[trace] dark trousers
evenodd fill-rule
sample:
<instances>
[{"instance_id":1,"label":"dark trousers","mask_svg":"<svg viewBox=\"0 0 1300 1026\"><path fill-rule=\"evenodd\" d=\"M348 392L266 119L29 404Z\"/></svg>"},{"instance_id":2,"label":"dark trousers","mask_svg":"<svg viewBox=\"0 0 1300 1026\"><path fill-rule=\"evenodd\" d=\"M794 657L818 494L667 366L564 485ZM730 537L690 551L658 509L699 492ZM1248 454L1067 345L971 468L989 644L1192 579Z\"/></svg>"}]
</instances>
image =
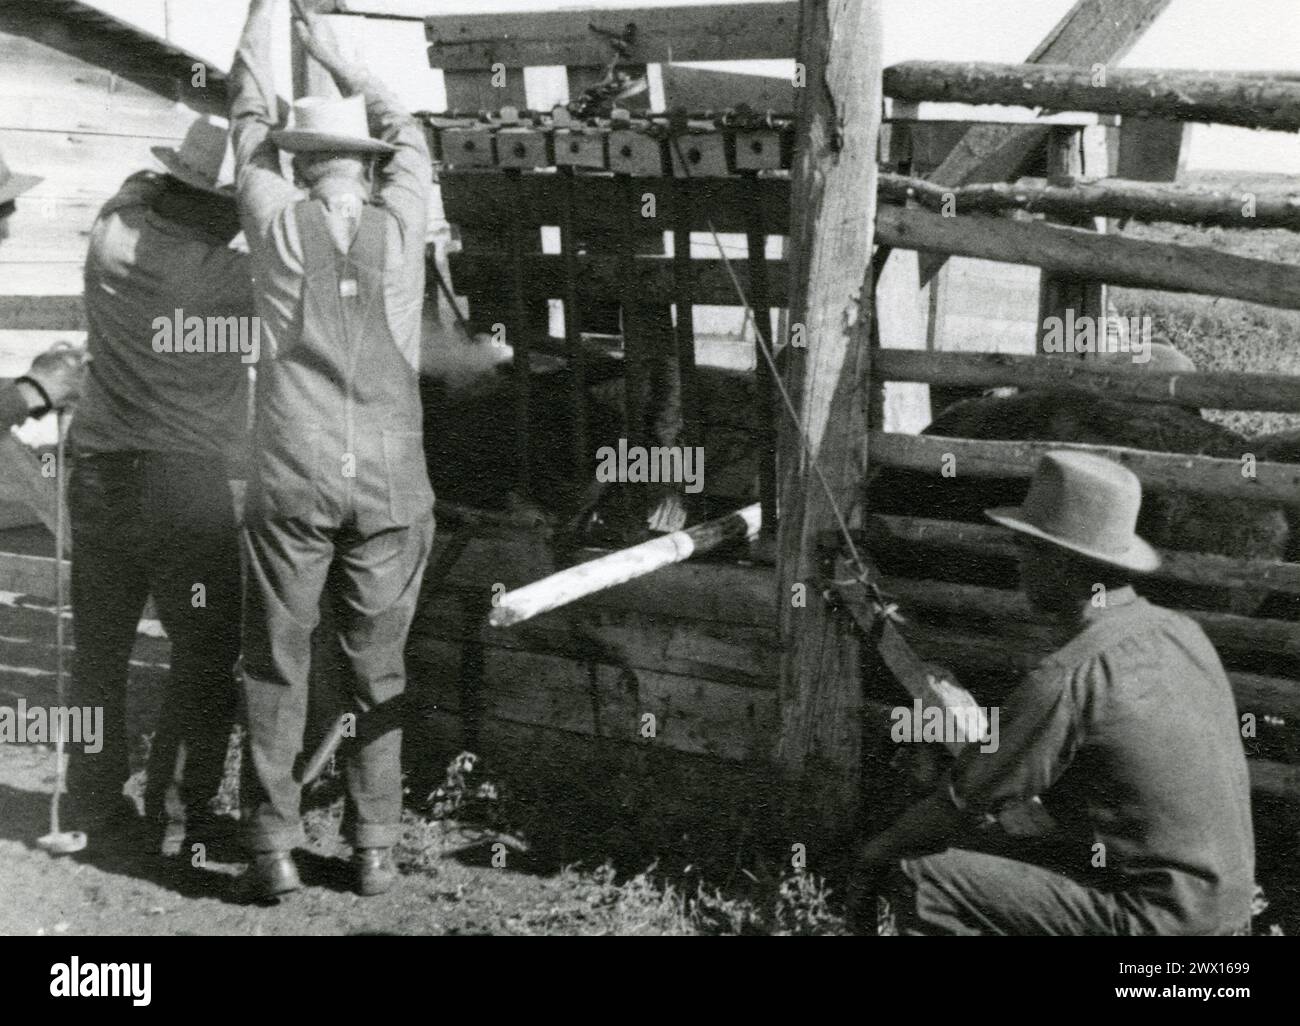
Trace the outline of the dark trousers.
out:
<instances>
[{"instance_id":1,"label":"dark trousers","mask_svg":"<svg viewBox=\"0 0 1300 1026\"><path fill-rule=\"evenodd\" d=\"M130 771L127 702L128 667L139 621L150 595L172 646L170 680L150 752L145 800L147 816L177 820L205 805L219 790L237 698L234 669L238 655L241 575L237 529L224 460L207 455L130 452L74 456L69 491L72 544L72 602L75 643L71 704L104 707L103 750L91 756L72 747L68 771L69 804L75 815L90 817L117 804Z\"/></svg>"},{"instance_id":2,"label":"dark trousers","mask_svg":"<svg viewBox=\"0 0 1300 1026\"><path fill-rule=\"evenodd\" d=\"M1124 896L1084 885L1069 876L1044 867L983 852L953 848L937 854L902 861L889 887L900 933L920 935L992 935L1025 936L1135 935L1152 932Z\"/></svg>"},{"instance_id":3,"label":"dark trousers","mask_svg":"<svg viewBox=\"0 0 1300 1026\"><path fill-rule=\"evenodd\" d=\"M406 683L404 650L434 532L432 515L414 524L362 532L356 527L262 510L252 501L244 534L248 568L244 622L244 687L250 738L243 777L244 812L250 847L257 852L289 850L303 842L300 815L301 786L294 773L302 748L308 708L311 635L318 622L323 591L332 602L350 698L356 715L355 739L347 741L344 835L355 847L390 847L397 841L401 808L401 706Z\"/></svg>"}]
</instances>

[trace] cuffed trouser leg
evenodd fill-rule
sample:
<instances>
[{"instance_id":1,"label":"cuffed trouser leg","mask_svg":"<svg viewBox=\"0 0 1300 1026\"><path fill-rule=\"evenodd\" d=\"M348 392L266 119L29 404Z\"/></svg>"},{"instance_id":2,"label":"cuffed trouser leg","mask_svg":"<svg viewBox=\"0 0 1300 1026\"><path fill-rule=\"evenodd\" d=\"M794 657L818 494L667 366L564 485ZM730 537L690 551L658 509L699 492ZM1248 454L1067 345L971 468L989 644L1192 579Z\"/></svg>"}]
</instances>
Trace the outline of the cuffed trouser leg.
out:
<instances>
[{"instance_id":1,"label":"cuffed trouser leg","mask_svg":"<svg viewBox=\"0 0 1300 1026\"><path fill-rule=\"evenodd\" d=\"M243 534L247 563L243 625L243 682L247 719L247 741L241 787L247 843L254 852L287 851L303 843L300 809L301 788L294 775L295 763L302 750L307 709L312 631L319 620L319 602L335 550L331 532L300 520L253 512Z\"/></svg>"},{"instance_id":2,"label":"cuffed trouser leg","mask_svg":"<svg viewBox=\"0 0 1300 1026\"><path fill-rule=\"evenodd\" d=\"M902 861L888 886L901 933L914 934L1039 936L1046 935L1129 935L1143 931L1113 894L1083 885L1066 876L1028 863L964 849L950 849L942 853Z\"/></svg>"},{"instance_id":3,"label":"cuffed trouser leg","mask_svg":"<svg viewBox=\"0 0 1300 1026\"><path fill-rule=\"evenodd\" d=\"M346 764L347 799L343 827L345 837L356 847L390 847L398 840L402 797L401 774L402 702L406 685L405 648L433 538L434 524L431 516L415 525L389 528L364 536L344 534L339 535L334 577L341 646L351 672L352 693L358 715L357 735Z\"/></svg>"}]
</instances>

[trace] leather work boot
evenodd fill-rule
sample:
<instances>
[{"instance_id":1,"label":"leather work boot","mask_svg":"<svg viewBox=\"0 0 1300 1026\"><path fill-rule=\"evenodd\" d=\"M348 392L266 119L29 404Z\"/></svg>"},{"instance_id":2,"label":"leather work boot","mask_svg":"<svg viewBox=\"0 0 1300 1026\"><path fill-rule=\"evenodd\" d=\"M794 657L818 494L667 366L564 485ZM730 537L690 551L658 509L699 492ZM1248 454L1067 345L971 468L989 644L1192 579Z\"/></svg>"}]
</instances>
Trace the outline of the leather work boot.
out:
<instances>
[{"instance_id":1,"label":"leather work boot","mask_svg":"<svg viewBox=\"0 0 1300 1026\"><path fill-rule=\"evenodd\" d=\"M396 880L396 872L390 857L390 848L359 848L354 850L351 861L355 872L355 884L357 893L363 896L374 896L386 892Z\"/></svg>"},{"instance_id":2,"label":"leather work boot","mask_svg":"<svg viewBox=\"0 0 1300 1026\"><path fill-rule=\"evenodd\" d=\"M240 889L243 899L252 902L269 902L291 892L301 889L302 885L292 854L286 851L258 853L240 881Z\"/></svg>"}]
</instances>

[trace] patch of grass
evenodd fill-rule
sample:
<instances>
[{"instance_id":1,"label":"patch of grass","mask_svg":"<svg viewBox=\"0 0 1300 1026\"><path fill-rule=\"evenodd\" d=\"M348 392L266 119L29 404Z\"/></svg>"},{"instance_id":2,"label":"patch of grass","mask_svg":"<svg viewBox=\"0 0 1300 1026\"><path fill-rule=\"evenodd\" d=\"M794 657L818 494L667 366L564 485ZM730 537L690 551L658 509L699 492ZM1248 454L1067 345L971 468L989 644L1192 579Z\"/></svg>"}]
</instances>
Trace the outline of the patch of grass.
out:
<instances>
[{"instance_id":1,"label":"patch of grass","mask_svg":"<svg viewBox=\"0 0 1300 1026\"><path fill-rule=\"evenodd\" d=\"M1111 289L1110 297L1123 317L1150 315L1153 323L1153 341L1170 342L1192 359L1200 370L1300 374L1300 349L1294 343L1300 331L1300 311L1277 309L1229 299L1128 289ZM1209 248L1232 254L1300 266L1300 234L1283 230L1240 230L1179 225L1129 223L1119 231L1125 237ZM1209 418L1249 437L1300 428L1300 416L1265 412L1211 411ZM1187 183L1264 190L1289 187L1294 183L1285 176L1222 174L1188 175Z\"/></svg>"}]
</instances>

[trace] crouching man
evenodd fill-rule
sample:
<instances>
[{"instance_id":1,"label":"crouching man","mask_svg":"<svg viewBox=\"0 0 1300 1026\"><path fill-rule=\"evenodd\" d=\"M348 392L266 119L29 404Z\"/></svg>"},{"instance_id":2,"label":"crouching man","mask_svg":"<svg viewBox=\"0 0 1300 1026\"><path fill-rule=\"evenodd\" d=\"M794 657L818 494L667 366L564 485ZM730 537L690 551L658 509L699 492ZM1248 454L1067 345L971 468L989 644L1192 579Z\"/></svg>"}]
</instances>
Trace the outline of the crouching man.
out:
<instances>
[{"instance_id":1,"label":"crouching man","mask_svg":"<svg viewBox=\"0 0 1300 1026\"><path fill-rule=\"evenodd\" d=\"M1240 931L1249 924L1254 862L1249 781L1233 696L1218 656L1201 629L1185 616L1148 604L1131 587L1134 576L1158 569L1158 554L1134 532L1142 493L1136 476L1116 463L1086 454L1057 451L1043 456L1022 507L987 511L993 520L1018 533L1022 543L1021 586L1031 604L1074 633L1070 641L1039 664L1007 701L997 750L965 749L938 789L861 848L853 892L859 900L881 882L896 911L901 932L919 934L1088 935L1220 935ZM1039 796L1061 827L1051 866L950 846L1007 806Z\"/></svg>"},{"instance_id":2,"label":"crouching man","mask_svg":"<svg viewBox=\"0 0 1300 1026\"><path fill-rule=\"evenodd\" d=\"M346 775L345 833L352 844L356 887L361 894L380 894L395 878L388 852L397 839L401 809L400 706L405 686L404 649L434 531L432 491L425 467L418 382L427 208L433 171L423 130L370 75L342 60L327 28L313 15L295 23L304 45L335 78L345 99L306 99L297 104L295 129L273 130L270 48L274 2L253 0L231 75L238 199L258 282L258 301L270 343L257 380L254 460L244 535L248 569L243 636L244 686L250 736L243 795L253 863L244 889L251 900L269 899L301 886L290 851L302 841L299 783L293 771L304 742L311 637L323 592L330 596L357 720ZM290 153L305 196L280 175L280 149Z\"/></svg>"}]
</instances>

